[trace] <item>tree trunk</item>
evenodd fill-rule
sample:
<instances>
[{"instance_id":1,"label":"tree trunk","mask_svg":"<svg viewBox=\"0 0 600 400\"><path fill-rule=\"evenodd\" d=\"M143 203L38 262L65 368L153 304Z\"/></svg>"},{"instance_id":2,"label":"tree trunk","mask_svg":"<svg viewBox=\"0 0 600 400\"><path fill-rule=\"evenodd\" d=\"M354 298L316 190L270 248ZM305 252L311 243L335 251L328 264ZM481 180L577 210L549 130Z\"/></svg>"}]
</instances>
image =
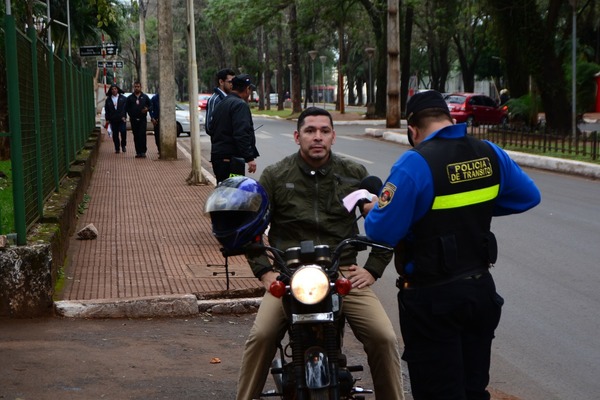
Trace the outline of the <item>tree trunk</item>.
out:
<instances>
[{"instance_id":1,"label":"tree trunk","mask_svg":"<svg viewBox=\"0 0 600 400\"><path fill-rule=\"evenodd\" d=\"M407 4L405 17L404 30L404 34L402 40L400 41L401 45L401 100L401 110L405 111L406 104L408 97L409 86L411 74L411 70L410 66L411 56L412 29L414 20L414 9L411 4Z\"/></svg>"},{"instance_id":2,"label":"tree trunk","mask_svg":"<svg viewBox=\"0 0 600 400\"><path fill-rule=\"evenodd\" d=\"M175 111L175 82L173 78L174 70L173 39L172 0L161 0L158 4L158 15L162 16L158 20L158 36L159 42L158 53L159 77L160 111L159 121L160 127L161 159L172 160L177 159Z\"/></svg>"},{"instance_id":3,"label":"tree trunk","mask_svg":"<svg viewBox=\"0 0 600 400\"><path fill-rule=\"evenodd\" d=\"M298 36L298 27L296 3L294 0L290 7L289 18L290 40L291 44L292 82L291 84L292 88L292 108L293 106L292 114L300 114L302 110L302 104L300 66L299 47L297 38Z\"/></svg>"}]
</instances>

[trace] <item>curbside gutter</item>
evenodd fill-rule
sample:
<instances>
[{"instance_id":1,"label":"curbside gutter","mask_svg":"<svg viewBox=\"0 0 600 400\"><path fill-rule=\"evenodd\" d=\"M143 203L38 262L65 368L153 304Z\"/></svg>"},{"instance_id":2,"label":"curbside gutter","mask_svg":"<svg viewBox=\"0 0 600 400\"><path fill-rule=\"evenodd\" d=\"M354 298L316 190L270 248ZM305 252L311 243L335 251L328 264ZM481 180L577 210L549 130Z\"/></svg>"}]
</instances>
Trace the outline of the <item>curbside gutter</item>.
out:
<instances>
[{"instance_id":1,"label":"curbside gutter","mask_svg":"<svg viewBox=\"0 0 600 400\"><path fill-rule=\"evenodd\" d=\"M199 300L195 295L187 294L188 295L154 296L126 299L112 299L69 301L55 301L54 307L57 316L72 318L132 318L177 317L193 316L204 313L221 314L239 314L256 312L263 297L224 299L217 299Z\"/></svg>"}]
</instances>

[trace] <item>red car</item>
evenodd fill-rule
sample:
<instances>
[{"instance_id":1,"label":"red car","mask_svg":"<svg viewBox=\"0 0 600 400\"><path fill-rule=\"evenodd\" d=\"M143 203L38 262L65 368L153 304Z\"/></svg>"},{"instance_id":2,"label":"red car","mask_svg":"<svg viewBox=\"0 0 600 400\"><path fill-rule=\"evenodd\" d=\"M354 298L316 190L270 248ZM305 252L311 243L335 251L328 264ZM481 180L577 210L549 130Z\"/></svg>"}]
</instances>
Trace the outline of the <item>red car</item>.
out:
<instances>
[{"instance_id":1,"label":"red car","mask_svg":"<svg viewBox=\"0 0 600 400\"><path fill-rule=\"evenodd\" d=\"M459 123L466 122L468 126L481 125L506 125L508 122L508 108L506 105L500 106L490 97L482 94L468 93L453 93L445 95L445 100L450 111L451 116Z\"/></svg>"},{"instance_id":2,"label":"red car","mask_svg":"<svg viewBox=\"0 0 600 400\"><path fill-rule=\"evenodd\" d=\"M202 93L198 95L198 109L201 110L206 110L208 101L212 94Z\"/></svg>"}]
</instances>

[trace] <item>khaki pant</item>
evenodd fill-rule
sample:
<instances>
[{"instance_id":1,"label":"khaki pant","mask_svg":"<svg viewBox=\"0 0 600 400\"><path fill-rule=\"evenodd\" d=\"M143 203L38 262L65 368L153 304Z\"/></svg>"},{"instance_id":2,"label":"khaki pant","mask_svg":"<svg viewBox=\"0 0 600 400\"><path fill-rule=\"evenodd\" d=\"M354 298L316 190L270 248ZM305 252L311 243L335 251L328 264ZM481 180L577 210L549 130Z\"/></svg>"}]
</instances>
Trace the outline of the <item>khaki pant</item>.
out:
<instances>
[{"instance_id":1,"label":"khaki pant","mask_svg":"<svg viewBox=\"0 0 600 400\"><path fill-rule=\"evenodd\" d=\"M370 288L354 289L343 299L343 312L357 339L362 342L368 357L368 362L373 380L376 399L383 400L404 400L400 359L396 335L389 319L379 300ZM236 400L250 400L259 398L267 378L271 364L276 352L276 346L285 334L286 320L281 300L266 292L260 306L248 338L243 356Z\"/></svg>"}]
</instances>

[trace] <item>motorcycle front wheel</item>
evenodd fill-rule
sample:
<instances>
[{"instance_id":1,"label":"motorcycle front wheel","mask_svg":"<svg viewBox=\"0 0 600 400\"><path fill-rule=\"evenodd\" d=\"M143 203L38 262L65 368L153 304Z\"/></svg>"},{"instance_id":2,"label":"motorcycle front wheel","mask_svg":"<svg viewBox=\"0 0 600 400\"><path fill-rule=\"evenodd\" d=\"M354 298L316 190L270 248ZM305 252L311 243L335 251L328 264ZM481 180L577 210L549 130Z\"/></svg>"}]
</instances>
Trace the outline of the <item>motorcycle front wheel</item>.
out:
<instances>
[{"instance_id":1,"label":"motorcycle front wheel","mask_svg":"<svg viewBox=\"0 0 600 400\"><path fill-rule=\"evenodd\" d=\"M309 399L312 400L330 400L329 389L327 388L324 388L320 389L313 389L309 390Z\"/></svg>"}]
</instances>

